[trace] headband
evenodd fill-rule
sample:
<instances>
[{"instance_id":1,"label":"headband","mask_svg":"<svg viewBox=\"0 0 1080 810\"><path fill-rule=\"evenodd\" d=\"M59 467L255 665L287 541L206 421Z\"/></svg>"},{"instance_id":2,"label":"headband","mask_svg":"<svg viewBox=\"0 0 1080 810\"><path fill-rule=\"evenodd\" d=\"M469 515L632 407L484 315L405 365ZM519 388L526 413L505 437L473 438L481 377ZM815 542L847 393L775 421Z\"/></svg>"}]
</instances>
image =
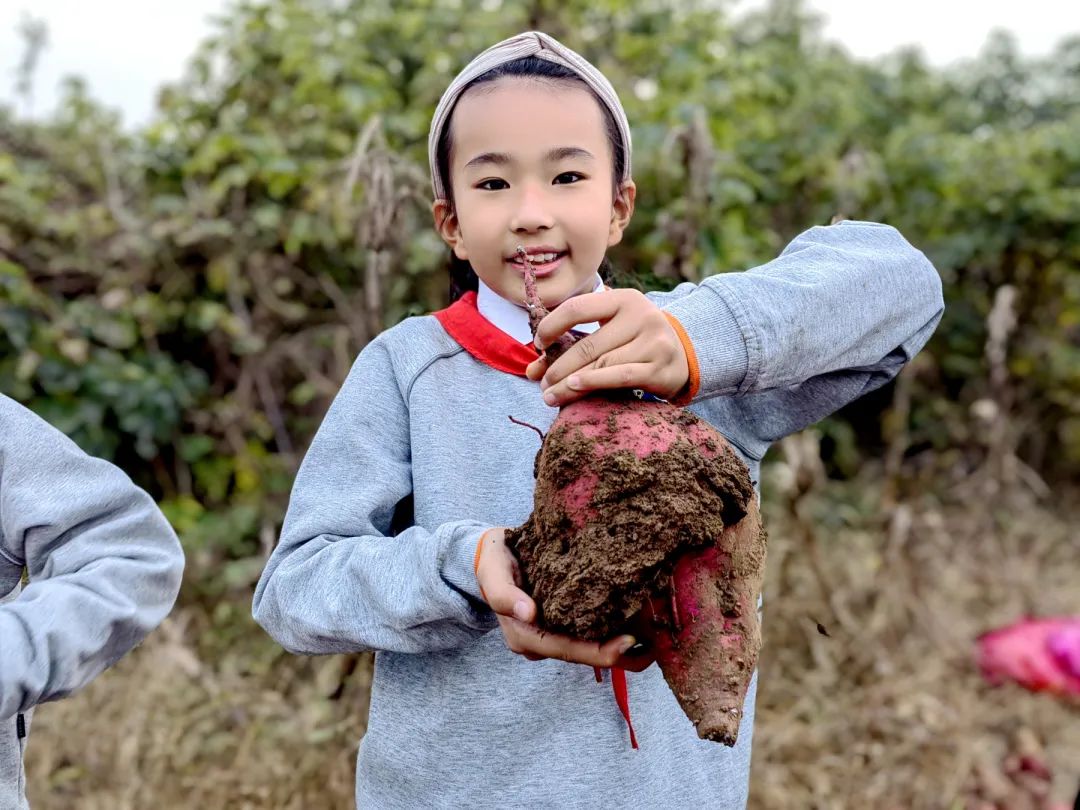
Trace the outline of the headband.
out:
<instances>
[{"instance_id":1,"label":"headband","mask_svg":"<svg viewBox=\"0 0 1080 810\"><path fill-rule=\"evenodd\" d=\"M448 199L449 179L440 176L437 160L438 145L454 106L468 85L478 77L499 66L527 57L534 56L560 65L572 71L586 83L613 117L620 137L625 156L622 183L630 179L631 135L625 112L613 87L604 75L584 58L543 32L527 32L507 39L487 49L476 57L454 78L437 105L429 133L429 162L435 199Z\"/></svg>"}]
</instances>

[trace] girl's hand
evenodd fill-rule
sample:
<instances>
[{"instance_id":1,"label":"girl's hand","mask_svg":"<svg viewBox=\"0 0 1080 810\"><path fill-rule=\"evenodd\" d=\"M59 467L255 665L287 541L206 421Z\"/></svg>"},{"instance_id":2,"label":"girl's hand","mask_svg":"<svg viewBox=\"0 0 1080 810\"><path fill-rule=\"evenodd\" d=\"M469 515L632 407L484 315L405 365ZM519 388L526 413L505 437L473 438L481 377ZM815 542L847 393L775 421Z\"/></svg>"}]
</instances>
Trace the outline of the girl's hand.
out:
<instances>
[{"instance_id":1,"label":"girl's hand","mask_svg":"<svg viewBox=\"0 0 1080 810\"><path fill-rule=\"evenodd\" d=\"M575 639L565 636L542 631L534 623L536 612L535 602L520 588L521 580L518 562L505 543L505 528L487 530L482 539L476 569L476 575L484 598L496 613L505 642L510 650L534 661L552 658L604 668L616 666L635 672L644 670L653 660L651 656L644 655L626 656L626 652L636 643L632 636L620 636L603 644Z\"/></svg>"},{"instance_id":2,"label":"girl's hand","mask_svg":"<svg viewBox=\"0 0 1080 810\"><path fill-rule=\"evenodd\" d=\"M545 402L556 407L571 402L594 390L617 388L640 388L668 400L676 399L688 385L690 370L684 346L665 314L643 294L635 290L622 289L573 296L559 305L541 321L537 330L536 342L541 349L551 344L561 335L578 324L599 321L602 328L580 340L549 367L543 355L527 367L526 374L530 380L540 380Z\"/></svg>"}]
</instances>

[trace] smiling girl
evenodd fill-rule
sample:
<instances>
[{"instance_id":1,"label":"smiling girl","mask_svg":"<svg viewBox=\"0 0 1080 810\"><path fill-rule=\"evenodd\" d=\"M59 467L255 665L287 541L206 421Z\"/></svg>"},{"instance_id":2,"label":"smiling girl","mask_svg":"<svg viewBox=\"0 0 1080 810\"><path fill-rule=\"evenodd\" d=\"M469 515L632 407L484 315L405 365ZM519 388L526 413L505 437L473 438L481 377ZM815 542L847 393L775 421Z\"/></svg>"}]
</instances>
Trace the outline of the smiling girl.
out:
<instances>
[{"instance_id":1,"label":"smiling girl","mask_svg":"<svg viewBox=\"0 0 1080 810\"><path fill-rule=\"evenodd\" d=\"M940 282L931 264L890 226L852 222L813 228L795 239L775 261L749 271L720 275L661 294L606 288L599 275L607 248L619 242L634 211L630 130L614 88L591 64L544 33L529 32L481 53L451 84L434 113L429 142L436 229L452 250L452 306L431 316L411 318L380 335L362 351L321 426L298 473L279 544L257 586L255 618L287 649L305 654L377 650L368 728L359 752L356 797L359 807L579 806L744 808L746 802L756 679L749 691L736 747L700 741L651 658L625 635L601 645L538 632L535 603L514 584L515 561L503 542L504 527L521 525L531 512L537 435L508 421L508 414L546 430L564 403L602 388L638 388L685 405L723 433L747 462L754 482L768 446L890 380L930 337L943 311ZM536 266L538 291L550 312L536 338L546 346L570 328L588 334L549 368L537 351L528 325L520 244ZM592 667L611 668L616 687L627 669L638 750L629 745L627 722L609 693L596 687Z\"/></svg>"}]
</instances>

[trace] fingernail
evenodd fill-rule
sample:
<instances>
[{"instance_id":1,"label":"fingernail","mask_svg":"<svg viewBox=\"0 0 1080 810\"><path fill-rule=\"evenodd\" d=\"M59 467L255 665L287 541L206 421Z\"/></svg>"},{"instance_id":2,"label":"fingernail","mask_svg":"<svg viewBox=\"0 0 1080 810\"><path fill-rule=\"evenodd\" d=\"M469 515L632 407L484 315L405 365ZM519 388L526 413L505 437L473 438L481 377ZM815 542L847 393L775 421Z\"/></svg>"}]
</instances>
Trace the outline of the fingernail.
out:
<instances>
[{"instance_id":1,"label":"fingernail","mask_svg":"<svg viewBox=\"0 0 1080 810\"><path fill-rule=\"evenodd\" d=\"M549 392L544 394L543 399L546 404L550 406L554 406L556 402L556 398L555 395Z\"/></svg>"},{"instance_id":2,"label":"fingernail","mask_svg":"<svg viewBox=\"0 0 1080 810\"><path fill-rule=\"evenodd\" d=\"M514 606L513 610L515 617L522 621L527 621L529 614L528 605L524 600L520 600Z\"/></svg>"},{"instance_id":3,"label":"fingernail","mask_svg":"<svg viewBox=\"0 0 1080 810\"><path fill-rule=\"evenodd\" d=\"M622 642L619 646L619 654L622 655L626 654L636 643L636 639L632 636L625 636Z\"/></svg>"},{"instance_id":4,"label":"fingernail","mask_svg":"<svg viewBox=\"0 0 1080 810\"><path fill-rule=\"evenodd\" d=\"M539 338L534 338L534 346L537 350L538 351L543 351L543 346L540 341Z\"/></svg>"},{"instance_id":5,"label":"fingernail","mask_svg":"<svg viewBox=\"0 0 1080 810\"><path fill-rule=\"evenodd\" d=\"M576 375L569 376L568 382L568 386L576 390L580 387L580 377Z\"/></svg>"}]
</instances>

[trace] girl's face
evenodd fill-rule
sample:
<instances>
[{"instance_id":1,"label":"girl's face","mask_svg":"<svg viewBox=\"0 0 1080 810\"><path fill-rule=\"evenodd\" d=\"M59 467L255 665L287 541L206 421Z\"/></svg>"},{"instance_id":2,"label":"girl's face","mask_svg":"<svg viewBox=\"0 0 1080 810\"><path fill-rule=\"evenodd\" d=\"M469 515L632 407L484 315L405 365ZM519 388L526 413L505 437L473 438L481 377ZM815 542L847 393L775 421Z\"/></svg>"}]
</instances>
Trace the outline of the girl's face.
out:
<instances>
[{"instance_id":1,"label":"girl's face","mask_svg":"<svg viewBox=\"0 0 1080 810\"><path fill-rule=\"evenodd\" d=\"M524 301L524 268L515 251L521 244L534 255L538 292L549 310L573 295L593 291L595 275L608 247L618 243L633 211L635 186L629 181L614 196L613 161L600 104L586 88L565 82L548 82L516 77L502 79L470 90L459 100L452 117L451 183L455 205L438 199L433 207L437 229L459 259L468 260L480 279L502 297L520 304Z\"/></svg>"}]
</instances>

